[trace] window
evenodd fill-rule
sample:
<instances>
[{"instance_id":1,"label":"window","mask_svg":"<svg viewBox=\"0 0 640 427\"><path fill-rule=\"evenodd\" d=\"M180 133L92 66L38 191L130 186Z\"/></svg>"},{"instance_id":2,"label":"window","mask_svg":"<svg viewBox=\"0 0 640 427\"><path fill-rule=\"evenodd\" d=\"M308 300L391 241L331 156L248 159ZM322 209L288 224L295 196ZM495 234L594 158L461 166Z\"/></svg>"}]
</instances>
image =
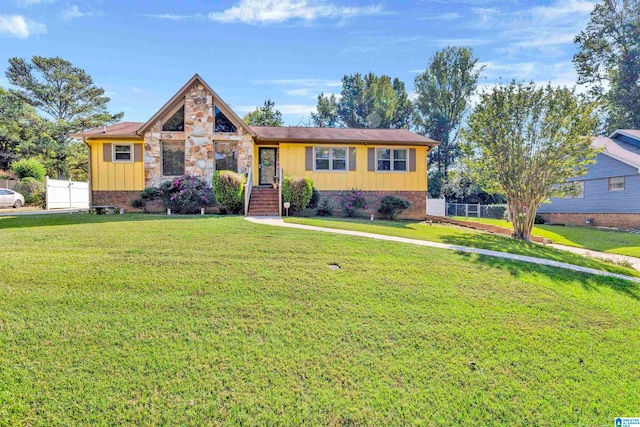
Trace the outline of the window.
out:
<instances>
[{"instance_id":1,"label":"window","mask_svg":"<svg viewBox=\"0 0 640 427\"><path fill-rule=\"evenodd\" d=\"M236 133L237 129L235 125L219 110L217 106L215 108L215 132L229 132Z\"/></svg>"},{"instance_id":2,"label":"window","mask_svg":"<svg viewBox=\"0 0 640 427\"><path fill-rule=\"evenodd\" d=\"M237 172L237 146L235 143L221 142L217 142L215 145L215 170L228 170L232 171Z\"/></svg>"},{"instance_id":3,"label":"window","mask_svg":"<svg viewBox=\"0 0 640 427\"><path fill-rule=\"evenodd\" d=\"M163 124L162 131L173 131L184 132L184 106L183 106L177 111Z\"/></svg>"},{"instance_id":4,"label":"window","mask_svg":"<svg viewBox=\"0 0 640 427\"><path fill-rule=\"evenodd\" d=\"M347 171L347 148L314 147L314 162L316 171Z\"/></svg>"},{"instance_id":5,"label":"window","mask_svg":"<svg viewBox=\"0 0 640 427\"><path fill-rule=\"evenodd\" d=\"M130 162L133 160L132 153L132 144L113 144L113 162Z\"/></svg>"},{"instance_id":6,"label":"window","mask_svg":"<svg viewBox=\"0 0 640 427\"><path fill-rule=\"evenodd\" d=\"M576 195L569 195L565 198L574 199L580 199L584 198L584 188L585 184L584 181L575 181L574 183L579 189L579 193Z\"/></svg>"},{"instance_id":7,"label":"window","mask_svg":"<svg viewBox=\"0 0 640 427\"><path fill-rule=\"evenodd\" d=\"M408 149L376 149L377 163L377 171L391 171L406 172L408 169L407 165L408 155Z\"/></svg>"},{"instance_id":8,"label":"window","mask_svg":"<svg viewBox=\"0 0 640 427\"><path fill-rule=\"evenodd\" d=\"M0 195L12 195L13 193L8 190L4 190L0 189Z\"/></svg>"},{"instance_id":9,"label":"window","mask_svg":"<svg viewBox=\"0 0 640 427\"><path fill-rule=\"evenodd\" d=\"M179 176L185 174L185 146L183 141L161 141L162 149L162 172L164 176Z\"/></svg>"},{"instance_id":10,"label":"window","mask_svg":"<svg viewBox=\"0 0 640 427\"><path fill-rule=\"evenodd\" d=\"M624 191L625 185L625 178L623 177L610 177L608 180L608 191Z\"/></svg>"}]
</instances>

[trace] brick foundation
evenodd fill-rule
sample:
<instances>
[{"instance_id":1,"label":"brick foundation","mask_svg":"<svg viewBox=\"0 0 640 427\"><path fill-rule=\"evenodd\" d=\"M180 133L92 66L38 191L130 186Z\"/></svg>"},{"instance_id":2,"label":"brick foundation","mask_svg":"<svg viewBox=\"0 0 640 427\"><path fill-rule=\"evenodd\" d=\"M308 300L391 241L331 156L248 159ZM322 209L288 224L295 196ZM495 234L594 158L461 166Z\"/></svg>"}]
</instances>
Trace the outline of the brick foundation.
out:
<instances>
[{"instance_id":1,"label":"brick foundation","mask_svg":"<svg viewBox=\"0 0 640 427\"><path fill-rule=\"evenodd\" d=\"M405 219L424 220L426 216L426 192L420 191L363 191L366 200L369 208L363 213L368 216L373 214L377 218L381 218L381 214L378 213L381 199L387 195L395 195L403 198L407 200L411 203L411 207L399 215L396 219ZM342 191L321 191L322 197L331 201L335 208L334 215L339 216L342 214L340 207L340 203Z\"/></svg>"},{"instance_id":2,"label":"brick foundation","mask_svg":"<svg viewBox=\"0 0 640 427\"><path fill-rule=\"evenodd\" d=\"M622 229L640 228L640 214L598 213L542 213L540 214L547 222L578 226L593 226L614 227ZM592 223L586 224L587 218L592 218Z\"/></svg>"},{"instance_id":3,"label":"brick foundation","mask_svg":"<svg viewBox=\"0 0 640 427\"><path fill-rule=\"evenodd\" d=\"M119 209L124 209L127 211L141 212L143 210L135 209L131 206L131 202L140 196L141 191L93 191L91 204L94 206L115 206Z\"/></svg>"}]
</instances>

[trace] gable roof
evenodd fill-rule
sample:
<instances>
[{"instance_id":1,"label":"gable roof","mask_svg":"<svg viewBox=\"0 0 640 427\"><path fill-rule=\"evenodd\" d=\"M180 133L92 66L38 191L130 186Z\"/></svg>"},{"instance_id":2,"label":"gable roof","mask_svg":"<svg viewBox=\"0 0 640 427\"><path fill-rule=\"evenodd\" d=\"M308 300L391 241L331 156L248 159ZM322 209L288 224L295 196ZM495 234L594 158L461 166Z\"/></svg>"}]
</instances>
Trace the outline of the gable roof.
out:
<instances>
[{"instance_id":1,"label":"gable roof","mask_svg":"<svg viewBox=\"0 0 640 427\"><path fill-rule=\"evenodd\" d=\"M181 102L188 91L198 82L202 84L205 88L208 91L212 94L216 104L227 117L231 117L235 122L247 132L252 135L255 136L251 129L244 122L217 94L197 73L169 100L145 123L136 132L141 135L159 119L166 114L180 102Z\"/></svg>"},{"instance_id":2,"label":"gable roof","mask_svg":"<svg viewBox=\"0 0 640 427\"><path fill-rule=\"evenodd\" d=\"M640 143L640 130L630 129L616 129L610 136L610 138L614 138L619 135L630 137L630 138L638 140Z\"/></svg>"},{"instance_id":3,"label":"gable roof","mask_svg":"<svg viewBox=\"0 0 640 427\"><path fill-rule=\"evenodd\" d=\"M600 136L595 138L592 144L595 148L603 149L602 154L634 167L640 172L640 148L620 140L604 136ZM618 132L617 130L612 136Z\"/></svg>"},{"instance_id":4,"label":"gable roof","mask_svg":"<svg viewBox=\"0 0 640 427\"><path fill-rule=\"evenodd\" d=\"M92 129L69 135L73 138L79 139L85 137L97 139L102 138L142 138L142 135L136 134L136 131L144 124L140 122L123 122L115 124Z\"/></svg>"},{"instance_id":5,"label":"gable roof","mask_svg":"<svg viewBox=\"0 0 640 427\"><path fill-rule=\"evenodd\" d=\"M342 128L307 127L274 127L252 126L251 129L255 133L257 141L272 142L303 142L346 143L369 143L395 145L406 145L435 146L441 144L437 141L425 137L405 129L364 129Z\"/></svg>"}]
</instances>

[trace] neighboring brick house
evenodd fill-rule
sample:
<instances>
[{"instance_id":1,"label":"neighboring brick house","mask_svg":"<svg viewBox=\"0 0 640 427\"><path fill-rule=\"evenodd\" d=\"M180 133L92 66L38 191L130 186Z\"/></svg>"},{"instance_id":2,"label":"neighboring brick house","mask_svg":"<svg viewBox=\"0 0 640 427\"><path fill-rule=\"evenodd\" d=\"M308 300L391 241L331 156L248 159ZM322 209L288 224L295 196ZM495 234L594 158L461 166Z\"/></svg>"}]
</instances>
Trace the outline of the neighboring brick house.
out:
<instances>
[{"instance_id":1,"label":"neighboring brick house","mask_svg":"<svg viewBox=\"0 0 640 427\"><path fill-rule=\"evenodd\" d=\"M582 189L581 193L575 197L553 198L550 204L542 204L538 212L550 222L574 225L584 225L607 226L623 228L640 228L640 130L621 130L614 131L609 137L599 136L594 141L594 146L603 150L596 157L596 163L588 166L588 170L585 175L571 179L570 181L578 182Z\"/></svg>"},{"instance_id":2,"label":"neighboring brick house","mask_svg":"<svg viewBox=\"0 0 640 427\"><path fill-rule=\"evenodd\" d=\"M268 191L280 175L311 176L315 186L325 197L336 198L339 192L355 188L363 190L373 213L381 197L387 194L397 194L411 201L413 207L404 213L405 218L423 219L426 213L427 177L427 156L430 149L440 143L406 130L282 127L250 127L196 74L146 123L125 122L72 135L85 141L90 147L90 177L93 205L113 205L131 210L130 203L144 188L154 186L183 174L200 176L211 182L215 170L232 170L251 176L249 213L257 214L279 214L277 190Z\"/></svg>"}]
</instances>

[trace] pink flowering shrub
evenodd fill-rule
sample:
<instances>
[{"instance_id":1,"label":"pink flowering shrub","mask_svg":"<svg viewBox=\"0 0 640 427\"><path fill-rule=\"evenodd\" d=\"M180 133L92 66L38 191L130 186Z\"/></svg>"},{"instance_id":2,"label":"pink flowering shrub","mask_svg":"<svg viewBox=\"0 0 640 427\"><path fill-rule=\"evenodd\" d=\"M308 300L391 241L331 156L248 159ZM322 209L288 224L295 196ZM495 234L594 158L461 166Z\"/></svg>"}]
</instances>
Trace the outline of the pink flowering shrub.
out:
<instances>
[{"instance_id":1,"label":"pink flowering shrub","mask_svg":"<svg viewBox=\"0 0 640 427\"><path fill-rule=\"evenodd\" d=\"M340 204L342 208L343 212L346 217L357 217L361 216L363 210L369 209L364 195L365 194L361 190L355 189L350 190L342 192L340 196Z\"/></svg>"},{"instance_id":2,"label":"pink flowering shrub","mask_svg":"<svg viewBox=\"0 0 640 427\"><path fill-rule=\"evenodd\" d=\"M185 175L166 182L160 185L159 189L162 195L163 205L176 213L189 214L199 213L201 208L215 204L215 200L212 189L204 179L196 176Z\"/></svg>"}]
</instances>

